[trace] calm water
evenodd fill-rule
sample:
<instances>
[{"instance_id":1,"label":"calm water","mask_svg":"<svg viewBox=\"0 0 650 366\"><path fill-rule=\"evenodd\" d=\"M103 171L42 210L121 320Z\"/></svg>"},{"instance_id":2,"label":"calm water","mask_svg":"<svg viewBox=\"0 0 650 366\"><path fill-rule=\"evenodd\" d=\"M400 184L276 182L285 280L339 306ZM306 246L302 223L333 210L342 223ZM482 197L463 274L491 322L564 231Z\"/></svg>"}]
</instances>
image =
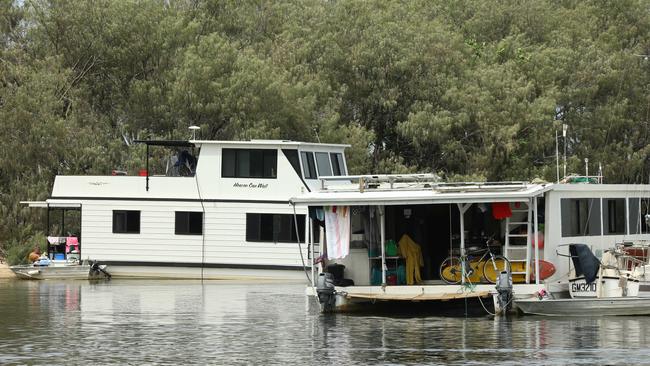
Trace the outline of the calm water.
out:
<instances>
[{"instance_id":1,"label":"calm water","mask_svg":"<svg viewBox=\"0 0 650 366\"><path fill-rule=\"evenodd\" d=\"M495 364L499 365L540 364L650 364L650 317L559 319L536 317L519 317L507 319L475 318L456 318L429 316L392 317L372 315L321 315L311 307L303 294L304 284L263 284L187 281L114 281L92 285L85 281L56 282L0 281L0 364L266 364Z\"/></svg>"}]
</instances>

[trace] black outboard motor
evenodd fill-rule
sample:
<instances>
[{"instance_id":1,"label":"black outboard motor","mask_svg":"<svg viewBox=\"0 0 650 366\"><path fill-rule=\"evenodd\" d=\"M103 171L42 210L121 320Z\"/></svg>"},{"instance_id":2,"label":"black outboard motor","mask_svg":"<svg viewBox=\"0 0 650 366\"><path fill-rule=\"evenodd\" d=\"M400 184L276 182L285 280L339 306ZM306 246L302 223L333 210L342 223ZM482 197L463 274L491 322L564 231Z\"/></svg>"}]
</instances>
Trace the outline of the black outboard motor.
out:
<instances>
[{"instance_id":1,"label":"black outboard motor","mask_svg":"<svg viewBox=\"0 0 650 366\"><path fill-rule=\"evenodd\" d=\"M320 273L317 280L316 286L316 290L319 302L322 307L324 312L329 312L334 310L336 299L336 294L333 276L332 273Z\"/></svg>"},{"instance_id":2,"label":"black outboard motor","mask_svg":"<svg viewBox=\"0 0 650 366\"><path fill-rule=\"evenodd\" d=\"M90 279L97 279L102 277L108 279L112 278L111 277L110 273L109 273L103 268L105 267L101 265L96 261L91 261L90 263L89 276Z\"/></svg>"},{"instance_id":3,"label":"black outboard motor","mask_svg":"<svg viewBox=\"0 0 650 366\"><path fill-rule=\"evenodd\" d=\"M500 272L496 282L496 289L498 294L497 300L499 309L494 309L498 312L499 310L505 314L509 311L512 305L512 298L513 284L512 277L510 271L504 271Z\"/></svg>"}]
</instances>

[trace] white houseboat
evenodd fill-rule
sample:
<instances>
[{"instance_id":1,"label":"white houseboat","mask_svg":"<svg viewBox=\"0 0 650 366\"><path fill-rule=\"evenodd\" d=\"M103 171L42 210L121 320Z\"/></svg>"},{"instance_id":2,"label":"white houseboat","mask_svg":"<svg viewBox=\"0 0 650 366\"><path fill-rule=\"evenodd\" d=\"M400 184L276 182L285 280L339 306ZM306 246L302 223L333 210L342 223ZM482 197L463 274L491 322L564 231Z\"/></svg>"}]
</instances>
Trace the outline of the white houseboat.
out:
<instances>
[{"instance_id":1,"label":"white houseboat","mask_svg":"<svg viewBox=\"0 0 650 366\"><path fill-rule=\"evenodd\" d=\"M485 271L477 266L463 268L457 284L442 280L444 269L440 267L448 257L466 258L463 263L477 263L480 249L489 241L492 249L507 258L514 283L512 293L516 297L530 297L543 289L558 294L568 291L568 261L557 254L557 247L572 243L587 244L597 256L621 241L650 240L650 234L645 218L650 212L650 185L602 184L602 177L572 177L561 183L502 182L498 183L443 183L431 175L356 176L323 178L321 188L295 197L290 201L298 208L309 208L311 222L318 222L321 209L327 215L337 215L307 237L311 258L321 258L312 262L310 295L319 296L323 306L333 310L347 310L355 305L381 301L426 301L490 297L496 294L495 286L476 274ZM324 272L332 272L329 285L321 281ZM401 242L409 249L415 242L417 251L403 250ZM348 219L343 218L341 212L348 213ZM399 242L397 253L392 247ZM340 223L349 220L349 227Z\"/></svg>"},{"instance_id":2,"label":"white houseboat","mask_svg":"<svg viewBox=\"0 0 650 366\"><path fill-rule=\"evenodd\" d=\"M25 202L34 207L45 207L49 210L76 211L80 222L79 231L71 233L79 240L77 255L83 260L89 259L108 265L113 276L225 279L240 278L305 279L304 269L309 249L298 244L304 240L307 207L296 208L288 203L290 198L320 188L319 177L345 175L347 171L344 150L348 145L324 144L274 140L230 141L137 141L146 144L147 166L139 176L114 175L110 176L56 176L51 197L43 202ZM163 172L149 168L150 149L166 149L172 157ZM50 256L65 259L65 246L53 245L49 251Z\"/></svg>"}]
</instances>

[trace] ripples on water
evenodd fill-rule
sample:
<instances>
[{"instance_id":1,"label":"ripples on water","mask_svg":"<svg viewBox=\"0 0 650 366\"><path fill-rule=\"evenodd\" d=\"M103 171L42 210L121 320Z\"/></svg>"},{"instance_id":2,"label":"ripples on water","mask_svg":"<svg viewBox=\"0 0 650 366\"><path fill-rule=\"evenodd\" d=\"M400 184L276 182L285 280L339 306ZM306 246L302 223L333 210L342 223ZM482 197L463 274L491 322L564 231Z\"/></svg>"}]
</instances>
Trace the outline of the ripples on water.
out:
<instances>
[{"instance_id":1,"label":"ripples on water","mask_svg":"<svg viewBox=\"0 0 650 366\"><path fill-rule=\"evenodd\" d=\"M393 317L372 315L320 315L304 296L304 285L298 284L179 281L115 281L93 284L82 281L58 282L0 281L0 364L240 364L496 364L500 365L539 364L645 364L650 362L649 341L646 330L650 325L650 317L590 318L559 319L538 317L514 317L506 319L478 318L455 318L418 315Z\"/></svg>"}]
</instances>

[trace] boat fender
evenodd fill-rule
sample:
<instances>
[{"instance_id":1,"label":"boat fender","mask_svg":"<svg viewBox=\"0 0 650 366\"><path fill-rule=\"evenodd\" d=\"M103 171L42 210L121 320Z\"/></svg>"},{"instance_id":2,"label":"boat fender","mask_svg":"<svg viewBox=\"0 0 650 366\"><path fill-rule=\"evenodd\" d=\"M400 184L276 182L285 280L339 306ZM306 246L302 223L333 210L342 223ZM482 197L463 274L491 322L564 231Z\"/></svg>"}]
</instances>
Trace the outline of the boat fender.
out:
<instances>
[{"instance_id":1,"label":"boat fender","mask_svg":"<svg viewBox=\"0 0 650 366\"><path fill-rule=\"evenodd\" d=\"M323 310L327 311L331 311L334 307L336 298L336 292L335 288L333 275L330 273L320 273L317 279L316 287L316 291L319 302L323 307Z\"/></svg>"}]
</instances>

